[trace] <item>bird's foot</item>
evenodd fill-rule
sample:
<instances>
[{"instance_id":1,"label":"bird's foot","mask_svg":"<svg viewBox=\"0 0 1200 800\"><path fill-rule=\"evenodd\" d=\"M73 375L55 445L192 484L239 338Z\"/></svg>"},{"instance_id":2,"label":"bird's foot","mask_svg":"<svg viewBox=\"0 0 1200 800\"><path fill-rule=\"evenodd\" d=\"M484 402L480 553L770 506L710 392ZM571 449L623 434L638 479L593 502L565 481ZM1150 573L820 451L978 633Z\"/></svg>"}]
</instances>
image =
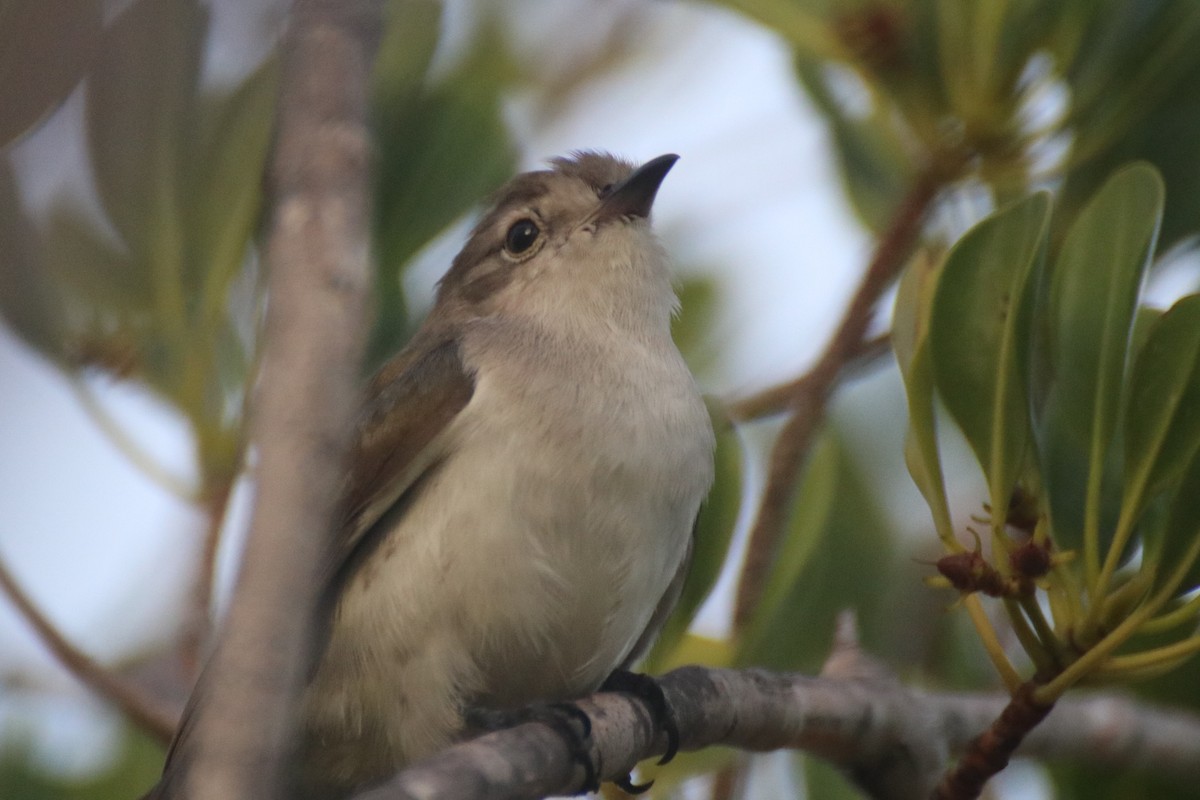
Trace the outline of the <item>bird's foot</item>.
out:
<instances>
[{"instance_id":1,"label":"bird's foot","mask_svg":"<svg viewBox=\"0 0 1200 800\"><path fill-rule=\"evenodd\" d=\"M651 676L622 669L617 669L601 684L600 691L627 693L642 700L649 709L656 724L665 732L667 739L667 748L657 764L664 765L670 762L678 752L679 740L678 728L674 713L669 704L658 680ZM630 775L623 779L612 781L629 794L640 794L646 791L653 785L653 780L643 784L634 784Z\"/></svg>"}]
</instances>

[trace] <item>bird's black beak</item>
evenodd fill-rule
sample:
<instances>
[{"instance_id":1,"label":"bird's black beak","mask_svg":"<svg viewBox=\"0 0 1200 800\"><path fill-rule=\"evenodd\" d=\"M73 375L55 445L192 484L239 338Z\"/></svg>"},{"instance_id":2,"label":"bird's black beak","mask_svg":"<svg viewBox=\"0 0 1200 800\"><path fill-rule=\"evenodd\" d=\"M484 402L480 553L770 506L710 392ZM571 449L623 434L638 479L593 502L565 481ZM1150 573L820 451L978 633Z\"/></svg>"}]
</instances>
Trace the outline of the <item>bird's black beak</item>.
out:
<instances>
[{"instance_id":1,"label":"bird's black beak","mask_svg":"<svg viewBox=\"0 0 1200 800\"><path fill-rule=\"evenodd\" d=\"M660 185L680 156L673 154L666 154L653 159L640 166L623 181L615 186L611 190L602 200L594 218L598 222L620 218L647 218L649 214Z\"/></svg>"}]
</instances>

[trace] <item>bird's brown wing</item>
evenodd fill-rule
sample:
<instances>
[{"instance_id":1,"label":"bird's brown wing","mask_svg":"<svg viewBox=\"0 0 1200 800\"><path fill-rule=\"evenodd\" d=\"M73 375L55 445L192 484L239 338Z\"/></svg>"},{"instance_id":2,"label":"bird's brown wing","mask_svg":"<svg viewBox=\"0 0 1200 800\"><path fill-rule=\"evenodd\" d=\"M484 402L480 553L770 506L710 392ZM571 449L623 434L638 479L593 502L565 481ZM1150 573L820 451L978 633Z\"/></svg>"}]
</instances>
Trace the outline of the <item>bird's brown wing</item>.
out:
<instances>
[{"instance_id":1,"label":"bird's brown wing","mask_svg":"<svg viewBox=\"0 0 1200 800\"><path fill-rule=\"evenodd\" d=\"M455 341L422 331L406 349L381 368L369 386L359 417L348 461L349 467L339 507L338 525L327 560L326 577L317 614L315 655L323 649L328 625L338 591L383 533L374 526L390 508L410 497L425 475L435 469L443 454L435 444L439 436L467 404L475 391L474 377L463 365ZM181 723L169 748L162 778L145 800L164 800L175 795L182 766L189 760L189 741L196 709L203 705L211 677L206 669L200 676L181 717Z\"/></svg>"},{"instance_id":2,"label":"bird's brown wing","mask_svg":"<svg viewBox=\"0 0 1200 800\"><path fill-rule=\"evenodd\" d=\"M370 385L359 419L350 455L347 478L343 489L338 529L332 544L327 591L334 594L381 537L376 525L385 513L413 495L423 478L436 468L445 454L436 441L472 398L476 380L462 362L456 341L421 333L415 341L378 372Z\"/></svg>"}]
</instances>

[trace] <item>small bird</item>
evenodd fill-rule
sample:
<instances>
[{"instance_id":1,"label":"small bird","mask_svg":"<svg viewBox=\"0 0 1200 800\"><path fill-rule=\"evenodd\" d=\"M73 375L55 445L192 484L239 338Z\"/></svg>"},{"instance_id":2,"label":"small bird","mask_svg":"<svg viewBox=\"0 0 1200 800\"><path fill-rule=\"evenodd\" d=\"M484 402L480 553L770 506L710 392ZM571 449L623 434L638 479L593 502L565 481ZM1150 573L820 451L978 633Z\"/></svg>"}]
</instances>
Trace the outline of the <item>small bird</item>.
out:
<instances>
[{"instance_id":1,"label":"small bird","mask_svg":"<svg viewBox=\"0 0 1200 800\"><path fill-rule=\"evenodd\" d=\"M583 697L644 655L678 598L690 559L695 518L713 480L714 433L696 384L671 338L670 322L677 308L666 252L650 229L648 217L660 184L679 157L666 154L639 167L604 153L581 152L510 180L499 192L440 283L434 307L409 344L373 376L358 419L327 585L318 657L302 699L297 793L307 797L339 797L378 781L463 736L470 710L508 710Z\"/></svg>"}]
</instances>

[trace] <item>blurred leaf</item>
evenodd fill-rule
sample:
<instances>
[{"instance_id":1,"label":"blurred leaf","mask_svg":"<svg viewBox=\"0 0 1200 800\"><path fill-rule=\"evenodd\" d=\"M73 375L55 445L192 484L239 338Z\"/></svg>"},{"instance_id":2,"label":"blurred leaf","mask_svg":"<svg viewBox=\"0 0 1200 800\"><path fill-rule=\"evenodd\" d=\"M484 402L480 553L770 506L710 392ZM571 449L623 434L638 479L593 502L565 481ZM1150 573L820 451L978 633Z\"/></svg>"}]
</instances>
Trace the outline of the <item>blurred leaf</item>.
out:
<instances>
[{"instance_id":1,"label":"blurred leaf","mask_svg":"<svg viewBox=\"0 0 1200 800\"><path fill-rule=\"evenodd\" d=\"M45 270L32 224L23 211L19 197L19 188L7 160L0 157L0 241L3 245L0 249L0 314L15 333L31 346L53 360L61 359L64 354L64 325L59 297Z\"/></svg>"},{"instance_id":2,"label":"blurred leaf","mask_svg":"<svg viewBox=\"0 0 1200 800\"><path fill-rule=\"evenodd\" d=\"M101 37L104 3L100 0L72 0L63 4L41 0L4 0L0 5L0 110L0 148L4 147L35 125L65 100L82 79L96 51Z\"/></svg>"},{"instance_id":3,"label":"blurred leaf","mask_svg":"<svg viewBox=\"0 0 1200 800\"><path fill-rule=\"evenodd\" d=\"M938 443L934 399L934 379L928 334L934 294L945 262L925 255L918 255L901 276L897 292L892 329L892 344L904 383L908 408L908 424L904 447L905 462L911 477L930 508L938 535L943 538L955 536L947 503Z\"/></svg>"},{"instance_id":4,"label":"blurred leaf","mask_svg":"<svg viewBox=\"0 0 1200 800\"><path fill-rule=\"evenodd\" d=\"M1033 379L1035 437L1056 537L1063 548L1074 549L1081 545L1086 507L1102 498L1102 478L1111 447L1124 383L1127 349L1141 281L1154 246L1163 203L1163 184L1152 167L1140 163L1117 171L1091 201L1072 226L1062 251L1045 282L1045 295L1036 312ZM1102 538L1112 534L1101 524Z\"/></svg>"},{"instance_id":5,"label":"blurred leaf","mask_svg":"<svg viewBox=\"0 0 1200 800\"><path fill-rule=\"evenodd\" d=\"M1194 781L1174 780L1162 770L1141 769L1125 764L1108 767L1094 762L1072 764L1052 761L1048 764L1054 787L1053 796L1056 800L1195 800L1196 792Z\"/></svg>"},{"instance_id":6,"label":"blurred leaf","mask_svg":"<svg viewBox=\"0 0 1200 800\"><path fill-rule=\"evenodd\" d=\"M146 735L131 728L121 731L114 761L97 775L76 779L50 774L34 765L29 747L9 742L0 754L0 795L7 800L126 800L132 795L149 789L157 779L162 770L163 748Z\"/></svg>"},{"instance_id":7,"label":"blurred leaf","mask_svg":"<svg viewBox=\"0 0 1200 800\"><path fill-rule=\"evenodd\" d=\"M428 69L437 48L444 5L437 0L388 0L385 9L385 28L374 66L373 83L373 96L374 112L383 130L391 127L384 119L391 114L401 114L422 90Z\"/></svg>"},{"instance_id":8,"label":"blurred leaf","mask_svg":"<svg viewBox=\"0 0 1200 800\"><path fill-rule=\"evenodd\" d=\"M450 74L431 85L423 82L419 91L410 91L408 80L390 79L393 94L378 96L376 131L379 148L375 231L380 267L377 284L379 311L367 362L369 368L400 347L408 335L407 315L399 277L406 265L432 238L480 202L513 173L516 153L501 114L501 93L517 75L507 47L494 22L488 22L464 61ZM414 14L428 14L423 4L415 5ZM422 32L428 28L428 18L420 15Z\"/></svg>"},{"instance_id":9,"label":"blurred leaf","mask_svg":"<svg viewBox=\"0 0 1200 800\"><path fill-rule=\"evenodd\" d=\"M1044 256L1050 202L1048 193L1035 194L986 218L964 235L949 253L937 285L930 327L931 354L937 391L970 444L988 480L992 508L1006 508L1021 469L1030 435L1025 384L1030 334L1031 275L1038 273Z\"/></svg>"},{"instance_id":10,"label":"blurred leaf","mask_svg":"<svg viewBox=\"0 0 1200 800\"><path fill-rule=\"evenodd\" d=\"M257 222L262 198L267 154L272 131L279 76L279 60L273 57L253 72L231 92L199 97L196 116L198 132L187 140L188 155L180 166L184 183L181 212L187 237L186 289L191 292L204 292L210 303L223 303L230 282L244 263L247 242Z\"/></svg>"},{"instance_id":11,"label":"blurred leaf","mask_svg":"<svg viewBox=\"0 0 1200 800\"><path fill-rule=\"evenodd\" d=\"M42 243L47 268L65 295L63 301L90 317L123 315L144 317L153 312L153 295L144 278L146 267L139 268L130 256L117 250L119 246L98 230L96 224L69 207L59 206L50 210Z\"/></svg>"},{"instance_id":12,"label":"blurred leaf","mask_svg":"<svg viewBox=\"0 0 1200 800\"><path fill-rule=\"evenodd\" d=\"M716 355L712 340L712 323L718 300L718 288L715 279L706 276L686 279L677 286L676 290L680 303L680 312L673 317L671 329L672 337L693 373L699 374L712 364Z\"/></svg>"},{"instance_id":13,"label":"blurred leaf","mask_svg":"<svg viewBox=\"0 0 1200 800\"><path fill-rule=\"evenodd\" d=\"M729 766L744 756L744 752L730 747L713 746L694 751L681 751L669 764L660 766L654 761L643 762L638 768L638 780L653 780L654 785L649 798L674 798L680 795L680 784L692 777L712 774ZM604 784L600 792L606 799L615 798L626 800L629 796L611 784ZM612 794L607 793L611 786Z\"/></svg>"},{"instance_id":14,"label":"blurred leaf","mask_svg":"<svg viewBox=\"0 0 1200 800\"><path fill-rule=\"evenodd\" d=\"M1162 552L1155 577L1157 586L1163 584L1181 564L1187 552L1200 537L1200 451L1193 451L1192 458L1184 467L1178 488L1168 508L1162 534ZM1200 557L1191 563L1176 594L1182 594L1200 585Z\"/></svg>"},{"instance_id":15,"label":"blurred leaf","mask_svg":"<svg viewBox=\"0 0 1200 800\"><path fill-rule=\"evenodd\" d=\"M1018 95L1015 89L1020 73L1038 44L1030 33L1044 31L1042 27L1030 24L1030 12L1036 11L1039 4L996 3L962 3L957 0L937 0L938 44L942 81L951 110L963 121L971 137L997 138L1012 133Z\"/></svg>"},{"instance_id":16,"label":"blurred leaf","mask_svg":"<svg viewBox=\"0 0 1200 800\"><path fill-rule=\"evenodd\" d=\"M791 507L785 532L766 578L760 601L754 611L740 648L741 661L748 663L744 657L770 644L766 641L777 625L778 618L785 611L782 607L790 592L819 548L820 543L827 533L827 526L836 491L838 450L831 438L823 435L812 449Z\"/></svg>"},{"instance_id":17,"label":"blurred leaf","mask_svg":"<svg viewBox=\"0 0 1200 800\"><path fill-rule=\"evenodd\" d=\"M665 625L648 660L653 665L668 660L715 584L728 555L729 546L739 514L743 490L743 460L742 443L734 426L717 401L709 401L709 410L717 440L714 485L700 512L695 533L691 565L677 606Z\"/></svg>"},{"instance_id":18,"label":"blurred leaf","mask_svg":"<svg viewBox=\"0 0 1200 800\"><path fill-rule=\"evenodd\" d=\"M767 592L782 594L778 601L763 598L738 649L737 662L777 669L816 670L828 655L837 614L846 609L856 610L865 646L870 650L881 637L877 625L886 594L881 590L890 569L892 548L888 529L877 508L873 489L866 485L835 434L827 431L814 447L792 511L790 526L768 581Z\"/></svg>"},{"instance_id":19,"label":"blurred leaf","mask_svg":"<svg viewBox=\"0 0 1200 800\"><path fill-rule=\"evenodd\" d=\"M899 138L890 108L875 103L867 116L857 116L851 113L830 89L826 64L798 58L795 63L798 78L831 127L841 174L848 198L861 221L874 231L881 231L894 215L896 205L911 182L915 170L911 156Z\"/></svg>"},{"instance_id":20,"label":"blurred leaf","mask_svg":"<svg viewBox=\"0 0 1200 800\"><path fill-rule=\"evenodd\" d=\"M97 189L108 217L132 251L147 255L155 272L177 282L178 274L169 267L178 257L177 225L180 160L190 118L188 113L196 95L209 13L194 0L138 0L122 12L107 30L88 84L88 134Z\"/></svg>"},{"instance_id":21,"label":"blurred leaf","mask_svg":"<svg viewBox=\"0 0 1200 800\"><path fill-rule=\"evenodd\" d=\"M1192 295L1177 302L1151 329L1148 340L1137 355L1130 378L1130 393L1124 416L1124 504L1129 507L1126 512L1136 516L1146 498L1156 494L1177 477L1200 444L1200 295Z\"/></svg>"},{"instance_id":22,"label":"blurred leaf","mask_svg":"<svg viewBox=\"0 0 1200 800\"><path fill-rule=\"evenodd\" d=\"M839 0L808 0L802 3L795 0L722 0L723 4L750 17L779 34L787 43L808 57L817 58L829 58L839 54L839 49L824 18L830 15Z\"/></svg>"},{"instance_id":23,"label":"blurred leaf","mask_svg":"<svg viewBox=\"0 0 1200 800\"><path fill-rule=\"evenodd\" d=\"M1137 2L1105 2L1102 9L1088 8L1091 26L1080 35L1083 42L1074 59L1063 60L1073 97L1067 124L1075 136L1071 165L1058 205L1073 212L1085 202L1118 166L1142 158L1157 166L1172 202L1165 208L1160 237L1163 250L1171 247L1200 226L1200 139L1194 134L1200 127L1200 94L1194 90L1200 75L1200 49L1195 46L1200 30L1200 5L1191 0L1141 0Z\"/></svg>"},{"instance_id":24,"label":"blurred leaf","mask_svg":"<svg viewBox=\"0 0 1200 800\"><path fill-rule=\"evenodd\" d=\"M860 800L865 796L839 768L817 757L802 753L795 753L792 760L801 774L806 791L806 797L824 800Z\"/></svg>"}]
</instances>

